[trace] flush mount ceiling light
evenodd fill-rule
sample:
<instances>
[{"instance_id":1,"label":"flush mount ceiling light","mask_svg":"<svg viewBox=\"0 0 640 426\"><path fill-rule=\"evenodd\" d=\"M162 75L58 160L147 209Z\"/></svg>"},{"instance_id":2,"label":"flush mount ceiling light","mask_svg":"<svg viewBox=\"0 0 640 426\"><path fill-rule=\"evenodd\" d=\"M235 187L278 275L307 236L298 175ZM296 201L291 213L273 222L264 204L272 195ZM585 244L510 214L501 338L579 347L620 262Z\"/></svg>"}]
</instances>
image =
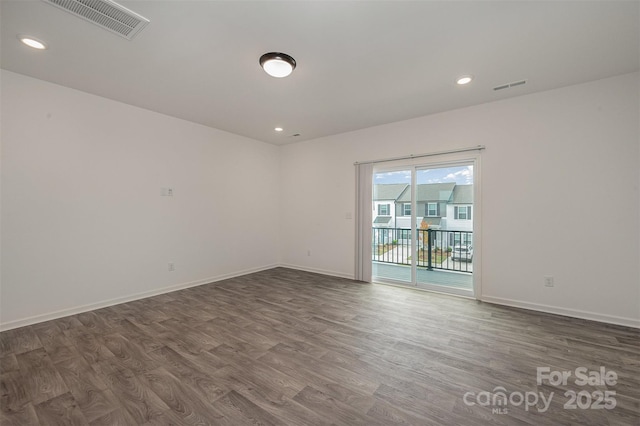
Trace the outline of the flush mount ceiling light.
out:
<instances>
[{"instance_id":1,"label":"flush mount ceiling light","mask_svg":"<svg viewBox=\"0 0 640 426\"><path fill-rule=\"evenodd\" d=\"M32 48L40 50L44 50L47 49L47 45L43 42L33 37L24 35L18 35L18 39L24 44Z\"/></svg>"},{"instance_id":2,"label":"flush mount ceiling light","mask_svg":"<svg viewBox=\"0 0 640 426\"><path fill-rule=\"evenodd\" d=\"M460 85L464 85L468 84L473 80L473 76L471 75L465 75L458 77L456 80L456 84Z\"/></svg>"},{"instance_id":3,"label":"flush mount ceiling light","mask_svg":"<svg viewBox=\"0 0 640 426\"><path fill-rule=\"evenodd\" d=\"M282 132L284 129L281 127L276 127L273 129L277 132Z\"/></svg>"},{"instance_id":4,"label":"flush mount ceiling light","mask_svg":"<svg viewBox=\"0 0 640 426\"><path fill-rule=\"evenodd\" d=\"M259 62L261 66L267 74L277 78L281 78L286 77L292 73L296 66L296 61L290 56L283 53L271 52L265 54L260 57Z\"/></svg>"}]
</instances>

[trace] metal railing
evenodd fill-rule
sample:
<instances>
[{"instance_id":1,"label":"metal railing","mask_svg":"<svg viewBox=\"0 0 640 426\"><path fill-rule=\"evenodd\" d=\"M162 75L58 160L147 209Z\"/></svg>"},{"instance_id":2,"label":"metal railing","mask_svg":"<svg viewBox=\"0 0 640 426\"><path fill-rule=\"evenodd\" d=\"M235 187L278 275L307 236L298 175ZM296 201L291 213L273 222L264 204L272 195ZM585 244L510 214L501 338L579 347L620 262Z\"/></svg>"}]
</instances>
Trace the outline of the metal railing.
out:
<instances>
[{"instance_id":1,"label":"metal railing","mask_svg":"<svg viewBox=\"0 0 640 426\"><path fill-rule=\"evenodd\" d=\"M473 231L458 231L427 229L416 229L417 241L417 246L413 253L411 248L413 237L411 229L393 228L380 228L372 227L372 261L402 265L411 265L413 256L417 256L416 265L427 270L436 269L472 273L473 245Z\"/></svg>"}]
</instances>

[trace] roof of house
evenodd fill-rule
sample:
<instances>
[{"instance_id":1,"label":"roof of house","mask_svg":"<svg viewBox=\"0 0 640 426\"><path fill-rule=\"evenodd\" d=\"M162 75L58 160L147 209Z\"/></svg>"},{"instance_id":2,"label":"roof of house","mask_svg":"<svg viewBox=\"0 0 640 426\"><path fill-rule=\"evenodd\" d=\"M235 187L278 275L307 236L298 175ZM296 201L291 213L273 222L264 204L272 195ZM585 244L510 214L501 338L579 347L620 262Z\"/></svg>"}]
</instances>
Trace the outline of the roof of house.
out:
<instances>
[{"instance_id":1,"label":"roof of house","mask_svg":"<svg viewBox=\"0 0 640 426\"><path fill-rule=\"evenodd\" d=\"M396 200L405 190L409 185L407 184L375 184L373 190L373 201L388 200Z\"/></svg>"},{"instance_id":2,"label":"roof of house","mask_svg":"<svg viewBox=\"0 0 640 426\"><path fill-rule=\"evenodd\" d=\"M473 204L473 185L456 185L453 191L452 199L451 199L450 203L455 204Z\"/></svg>"},{"instance_id":3,"label":"roof of house","mask_svg":"<svg viewBox=\"0 0 640 426\"><path fill-rule=\"evenodd\" d=\"M374 220L374 222L372 223L379 224L388 224L391 219L391 216L377 216Z\"/></svg>"},{"instance_id":4,"label":"roof of house","mask_svg":"<svg viewBox=\"0 0 640 426\"><path fill-rule=\"evenodd\" d=\"M417 193L416 198L418 202L431 201L448 201L451 197L451 195L456 184L452 182L452 183L421 184L417 184ZM411 202L411 196L410 191L405 191L398 200L402 202Z\"/></svg>"}]
</instances>

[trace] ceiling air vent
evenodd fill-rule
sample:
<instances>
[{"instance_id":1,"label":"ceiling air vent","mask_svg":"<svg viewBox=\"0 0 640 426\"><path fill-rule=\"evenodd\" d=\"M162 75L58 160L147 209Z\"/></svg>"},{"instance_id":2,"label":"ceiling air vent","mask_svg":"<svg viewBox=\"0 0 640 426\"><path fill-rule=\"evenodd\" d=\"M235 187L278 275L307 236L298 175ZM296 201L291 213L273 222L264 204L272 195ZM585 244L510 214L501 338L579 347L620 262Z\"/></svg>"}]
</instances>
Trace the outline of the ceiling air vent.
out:
<instances>
[{"instance_id":1,"label":"ceiling air vent","mask_svg":"<svg viewBox=\"0 0 640 426\"><path fill-rule=\"evenodd\" d=\"M494 87L493 90L496 91L510 88L526 84L527 81L525 80L520 80L522 81L518 81L510 83L509 83Z\"/></svg>"},{"instance_id":2,"label":"ceiling air vent","mask_svg":"<svg viewBox=\"0 0 640 426\"><path fill-rule=\"evenodd\" d=\"M75 15L95 24L107 30L130 40L148 24L149 20L110 0L41 0L47 3L53 5Z\"/></svg>"}]
</instances>

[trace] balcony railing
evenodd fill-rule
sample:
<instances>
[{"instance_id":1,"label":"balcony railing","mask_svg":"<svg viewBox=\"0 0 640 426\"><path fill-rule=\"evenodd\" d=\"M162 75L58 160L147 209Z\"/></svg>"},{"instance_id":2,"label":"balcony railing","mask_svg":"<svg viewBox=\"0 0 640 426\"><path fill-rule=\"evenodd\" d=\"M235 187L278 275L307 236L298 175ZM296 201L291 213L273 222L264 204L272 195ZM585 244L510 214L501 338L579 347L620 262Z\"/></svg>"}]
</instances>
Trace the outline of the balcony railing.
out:
<instances>
[{"instance_id":1,"label":"balcony railing","mask_svg":"<svg viewBox=\"0 0 640 426\"><path fill-rule=\"evenodd\" d=\"M473 231L458 231L427 229L416 229L417 241L417 246L413 253L411 249L413 236L410 229L392 228L374 228L372 230L372 261L402 265L411 265L413 256L417 256L416 265L421 268L446 270L459 272L472 273L473 245Z\"/></svg>"}]
</instances>

